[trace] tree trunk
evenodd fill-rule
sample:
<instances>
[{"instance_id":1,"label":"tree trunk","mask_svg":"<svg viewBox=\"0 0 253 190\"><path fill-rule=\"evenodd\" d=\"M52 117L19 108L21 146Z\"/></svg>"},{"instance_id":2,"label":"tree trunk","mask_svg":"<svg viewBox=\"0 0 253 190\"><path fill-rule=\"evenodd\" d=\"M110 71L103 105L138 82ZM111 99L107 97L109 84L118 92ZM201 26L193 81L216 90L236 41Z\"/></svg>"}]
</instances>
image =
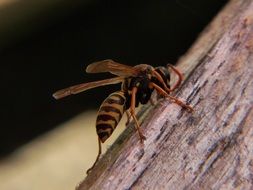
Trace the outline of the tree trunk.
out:
<instances>
[{"instance_id":1,"label":"tree trunk","mask_svg":"<svg viewBox=\"0 0 253 190\"><path fill-rule=\"evenodd\" d=\"M98 163L94 169L77 188L78 190L93 189L152 189L253 189L253 56L253 0L232 0L228 4L205 30L185 56L180 59L177 66L185 74L186 80L174 96L189 102L196 111L189 113L177 105L165 100L158 103L155 107L147 106L140 112L140 121L143 121L141 126L147 139L142 146L136 133L131 126L124 132Z\"/></svg>"}]
</instances>

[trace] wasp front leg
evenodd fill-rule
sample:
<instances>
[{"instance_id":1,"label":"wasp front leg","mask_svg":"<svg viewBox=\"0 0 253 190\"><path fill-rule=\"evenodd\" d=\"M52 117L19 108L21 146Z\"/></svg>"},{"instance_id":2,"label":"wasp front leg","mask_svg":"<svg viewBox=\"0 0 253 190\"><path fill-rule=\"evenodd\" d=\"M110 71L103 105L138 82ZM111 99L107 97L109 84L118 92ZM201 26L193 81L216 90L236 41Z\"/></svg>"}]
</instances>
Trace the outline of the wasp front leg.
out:
<instances>
[{"instance_id":1,"label":"wasp front leg","mask_svg":"<svg viewBox=\"0 0 253 190\"><path fill-rule=\"evenodd\" d=\"M157 92L165 97L169 98L174 101L174 102L182 107L187 109L187 110L191 112L194 111L192 107L191 106L184 103L180 100L170 95L164 90L159 86L154 83L151 82L150 84L150 88L154 88Z\"/></svg>"},{"instance_id":2,"label":"wasp front leg","mask_svg":"<svg viewBox=\"0 0 253 190\"><path fill-rule=\"evenodd\" d=\"M135 127L138 132L140 139L140 140L142 144L145 139L146 141L146 137L143 134L140 128L140 126L136 117L135 111L136 99L137 87L133 87L131 94L131 98L130 113L133 118L133 119L135 123Z\"/></svg>"}]
</instances>

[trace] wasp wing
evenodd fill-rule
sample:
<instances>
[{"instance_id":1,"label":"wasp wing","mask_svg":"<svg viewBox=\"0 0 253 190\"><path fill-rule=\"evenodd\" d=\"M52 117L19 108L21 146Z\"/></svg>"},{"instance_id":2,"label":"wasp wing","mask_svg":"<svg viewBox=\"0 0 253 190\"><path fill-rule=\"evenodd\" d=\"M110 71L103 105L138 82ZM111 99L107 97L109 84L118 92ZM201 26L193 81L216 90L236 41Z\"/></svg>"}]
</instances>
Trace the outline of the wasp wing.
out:
<instances>
[{"instance_id":1,"label":"wasp wing","mask_svg":"<svg viewBox=\"0 0 253 190\"><path fill-rule=\"evenodd\" d=\"M96 73L109 72L115 75L120 76L127 77L132 76L136 76L138 75L138 71L133 67L115 62L115 61L108 59L109 60L104 60L92 63L91 64L87 66L86 71L88 73Z\"/></svg>"},{"instance_id":2,"label":"wasp wing","mask_svg":"<svg viewBox=\"0 0 253 190\"><path fill-rule=\"evenodd\" d=\"M58 91L53 94L53 96L55 99L59 99L70 95L79 93L87 90L101 86L103 86L107 85L120 83L124 81L124 77L116 77L114 78L97 81L85 83L80 84L69 87Z\"/></svg>"}]
</instances>

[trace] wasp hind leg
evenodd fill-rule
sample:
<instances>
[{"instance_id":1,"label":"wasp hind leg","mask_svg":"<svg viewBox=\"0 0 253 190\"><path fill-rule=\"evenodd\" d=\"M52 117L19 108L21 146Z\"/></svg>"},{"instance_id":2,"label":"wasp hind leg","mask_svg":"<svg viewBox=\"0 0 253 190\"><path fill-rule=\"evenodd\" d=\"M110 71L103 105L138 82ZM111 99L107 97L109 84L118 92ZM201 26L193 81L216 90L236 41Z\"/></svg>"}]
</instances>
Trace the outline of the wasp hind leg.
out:
<instances>
[{"instance_id":1,"label":"wasp hind leg","mask_svg":"<svg viewBox=\"0 0 253 190\"><path fill-rule=\"evenodd\" d=\"M194 111L192 107L191 106L184 103L180 100L170 95L159 86L154 83L151 82L150 85L150 87L155 89L157 92L165 97L169 98L174 101L174 102L182 107L187 109L187 110L191 112Z\"/></svg>"},{"instance_id":2,"label":"wasp hind leg","mask_svg":"<svg viewBox=\"0 0 253 190\"><path fill-rule=\"evenodd\" d=\"M98 136L98 146L99 148L97 157L94 163L86 172L87 176L94 167L97 163L100 157L102 150L101 146L101 142L99 138Z\"/></svg>"},{"instance_id":3,"label":"wasp hind leg","mask_svg":"<svg viewBox=\"0 0 253 190\"><path fill-rule=\"evenodd\" d=\"M131 100L130 113L133 118L133 119L135 123L135 127L138 132L140 139L140 140L142 144L145 139L146 141L146 137L143 134L141 130L140 126L136 117L135 111L136 99L137 87L133 87L131 96Z\"/></svg>"}]
</instances>

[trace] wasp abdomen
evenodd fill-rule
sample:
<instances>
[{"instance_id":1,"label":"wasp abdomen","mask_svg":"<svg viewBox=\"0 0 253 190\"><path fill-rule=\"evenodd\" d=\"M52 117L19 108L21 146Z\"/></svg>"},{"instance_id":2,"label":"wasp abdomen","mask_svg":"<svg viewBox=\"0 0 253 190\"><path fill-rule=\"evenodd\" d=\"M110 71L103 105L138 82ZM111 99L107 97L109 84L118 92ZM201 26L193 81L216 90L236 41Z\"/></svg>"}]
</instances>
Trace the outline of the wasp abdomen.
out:
<instances>
[{"instance_id":1,"label":"wasp abdomen","mask_svg":"<svg viewBox=\"0 0 253 190\"><path fill-rule=\"evenodd\" d=\"M124 96L124 92L120 91L119 91L109 95L104 101L100 107L97 118L96 125L97 133L101 141L101 142L105 142L111 135L118 124L125 110L126 97Z\"/></svg>"}]
</instances>

